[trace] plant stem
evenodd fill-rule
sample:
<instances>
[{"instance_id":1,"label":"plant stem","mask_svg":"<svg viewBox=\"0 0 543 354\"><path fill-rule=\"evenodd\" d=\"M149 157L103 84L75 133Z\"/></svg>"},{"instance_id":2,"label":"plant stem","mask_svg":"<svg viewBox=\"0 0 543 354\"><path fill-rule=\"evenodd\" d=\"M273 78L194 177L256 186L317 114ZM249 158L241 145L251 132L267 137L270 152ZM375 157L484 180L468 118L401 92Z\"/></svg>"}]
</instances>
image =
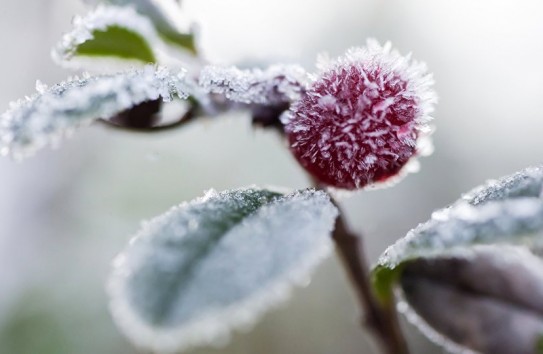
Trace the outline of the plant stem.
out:
<instances>
[{"instance_id":1,"label":"plant stem","mask_svg":"<svg viewBox=\"0 0 543 354\"><path fill-rule=\"evenodd\" d=\"M133 132L148 133L155 133L167 131L174 130L193 121L196 117L195 111L191 109L188 111L177 120L171 123L164 125L144 127L142 126L132 126L120 125L110 120L102 119L95 121L104 125L105 127L122 130Z\"/></svg>"},{"instance_id":2,"label":"plant stem","mask_svg":"<svg viewBox=\"0 0 543 354\"><path fill-rule=\"evenodd\" d=\"M408 354L409 350L399 324L396 310L394 304L382 304L376 298L372 290L369 277L369 269L367 261L362 237L349 229L337 201L332 198L332 201L338 208L340 212L336 222L333 238L338 253L348 274L358 299L360 305L364 311L364 315L362 319L362 324L370 330L378 340L383 352L387 354Z\"/></svg>"}]
</instances>

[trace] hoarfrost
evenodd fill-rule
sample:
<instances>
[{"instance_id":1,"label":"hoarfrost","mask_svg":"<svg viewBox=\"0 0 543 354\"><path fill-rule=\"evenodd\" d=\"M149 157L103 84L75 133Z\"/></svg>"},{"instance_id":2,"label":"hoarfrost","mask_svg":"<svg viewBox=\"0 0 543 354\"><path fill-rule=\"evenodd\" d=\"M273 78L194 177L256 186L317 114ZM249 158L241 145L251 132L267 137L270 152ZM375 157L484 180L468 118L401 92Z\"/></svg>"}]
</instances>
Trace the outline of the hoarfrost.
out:
<instances>
[{"instance_id":1,"label":"hoarfrost","mask_svg":"<svg viewBox=\"0 0 543 354\"><path fill-rule=\"evenodd\" d=\"M230 329L250 327L264 312L286 298L292 285L306 283L309 273L331 250L330 235L338 212L325 193L311 190L296 192L285 196L272 192L250 188L218 193L212 190L202 198L176 207L146 224L131 244L119 257L109 283L110 307L117 324L136 345L158 352L175 352L197 345L213 344L217 339L229 338Z\"/></svg>"},{"instance_id":2,"label":"hoarfrost","mask_svg":"<svg viewBox=\"0 0 543 354\"><path fill-rule=\"evenodd\" d=\"M485 243L510 243L515 244L527 242L531 246L537 247L543 234L543 202L541 198L541 191L543 187L543 169L539 167L531 167L524 170L497 180L491 180L465 194L453 206L435 211L430 220L409 232L406 237L387 249L377 264L392 268L405 260L414 258L435 256L444 253L452 252L456 249L469 248L472 244Z\"/></svg>"},{"instance_id":3,"label":"hoarfrost","mask_svg":"<svg viewBox=\"0 0 543 354\"><path fill-rule=\"evenodd\" d=\"M275 65L263 70L259 69L241 70L235 67L228 67L208 66L203 69L200 75L200 86L209 93L222 94L232 101L249 104L276 105L286 102L291 102L297 100L306 89L311 80L310 76L300 66L292 65Z\"/></svg>"},{"instance_id":4,"label":"hoarfrost","mask_svg":"<svg viewBox=\"0 0 543 354\"><path fill-rule=\"evenodd\" d=\"M101 5L84 17L76 16L73 21L73 27L72 31L64 35L60 43L53 49L52 54L54 60L61 65L73 68L78 68L92 66L92 62L97 58L85 58L75 55L78 47L82 44L94 38L94 31L103 31L108 28L116 26L130 31L142 37L147 43L150 49L163 47L157 32L149 19L139 14L134 8L130 7L105 6Z\"/></svg>"},{"instance_id":5,"label":"hoarfrost","mask_svg":"<svg viewBox=\"0 0 543 354\"><path fill-rule=\"evenodd\" d=\"M520 198L508 200L490 202L479 206L473 206L466 203L461 203L447 209L440 210L434 213L431 219L412 230L403 238L388 248L378 261L378 266L393 269L401 263L407 260L419 258L430 258L442 256L462 256L469 253L470 247L480 244L498 244L523 245L533 249L541 247L543 240L543 201L533 198Z\"/></svg>"},{"instance_id":6,"label":"hoarfrost","mask_svg":"<svg viewBox=\"0 0 543 354\"><path fill-rule=\"evenodd\" d=\"M48 145L57 145L61 138L71 134L78 127L90 124L93 120L111 117L142 102L161 98L165 101L169 101L175 96L186 99L188 91L183 73L175 75L166 69L149 66L142 69L108 75L77 77L48 88L41 83L37 84L38 93L19 101L11 103L9 110L0 116L0 151L4 154L19 159L32 155L36 151Z\"/></svg>"},{"instance_id":7,"label":"hoarfrost","mask_svg":"<svg viewBox=\"0 0 543 354\"><path fill-rule=\"evenodd\" d=\"M473 205L481 205L491 201L501 200L526 197L542 198L541 194L543 187L543 169L540 167L530 167L521 171L497 180L490 180L481 186L475 188L462 196L462 198L459 202L467 202Z\"/></svg>"},{"instance_id":8,"label":"hoarfrost","mask_svg":"<svg viewBox=\"0 0 543 354\"><path fill-rule=\"evenodd\" d=\"M119 6L128 6L133 7L142 15L149 17L153 22L158 30L163 33L180 33L188 30L188 20L184 17L180 7L176 0L85 0L85 2L93 5L101 3Z\"/></svg>"}]
</instances>

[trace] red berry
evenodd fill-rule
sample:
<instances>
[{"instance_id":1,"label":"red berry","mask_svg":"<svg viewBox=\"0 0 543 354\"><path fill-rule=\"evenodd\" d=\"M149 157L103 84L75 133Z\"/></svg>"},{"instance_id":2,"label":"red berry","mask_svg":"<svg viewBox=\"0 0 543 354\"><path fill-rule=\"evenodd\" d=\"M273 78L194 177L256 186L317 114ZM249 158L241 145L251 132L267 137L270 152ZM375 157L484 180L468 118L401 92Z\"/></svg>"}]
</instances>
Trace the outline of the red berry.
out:
<instances>
[{"instance_id":1,"label":"red berry","mask_svg":"<svg viewBox=\"0 0 543 354\"><path fill-rule=\"evenodd\" d=\"M305 169L322 183L339 188L352 189L360 188L379 182L386 181L399 174L410 159L421 153L420 140L427 135L428 130L426 125L436 97L430 87L433 82L424 65L415 63L391 50L389 43L382 48L376 41L368 41L368 47L348 51L345 57L331 64L293 106L287 120L285 129L293 154Z\"/></svg>"}]
</instances>

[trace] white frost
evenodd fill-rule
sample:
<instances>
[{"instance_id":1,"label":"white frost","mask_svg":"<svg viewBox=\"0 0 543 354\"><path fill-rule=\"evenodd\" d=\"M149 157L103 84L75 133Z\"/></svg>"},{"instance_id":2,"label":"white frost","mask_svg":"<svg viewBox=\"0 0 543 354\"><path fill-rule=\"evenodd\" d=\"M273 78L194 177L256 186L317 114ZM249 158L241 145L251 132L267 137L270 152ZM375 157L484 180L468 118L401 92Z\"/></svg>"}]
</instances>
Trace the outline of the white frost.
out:
<instances>
[{"instance_id":1,"label":"white frost","mask_svg":"<svg viewBox=\"0 0 543 354\"><path fill-rule=\"evenodd\" d=\"M60 139L68 135L80 126L89 124L94 120L101 118L108 118L147 100L155 100L161 98L167 102L175 95L183 98L187 98L187 87L185 81L184 74L174 74L166 69L149 66L139 70L134 70L117 74L75 78L47 88L41 83L37 84L38 93L19 101L10 103L10 109L0 116L0 152L4 155L9 155L17 159L23 158L48 145L57 145Z\"/></svg>"},{"instance_id":2,"label":"white frost","mask_svg":"<svg viewBox=\"0 0 543 354\"><path fill-rule=\"evenodd\" d=\"M504 177L497 180L490 180L480 186L475 188L462 196L462 198L458 203L466 202L473 205L479 205L484 204L490 201L494 201L515 198L530 197L542 199L541 193L543 186L543 168L539 167L530 167L509 176Z\"/></svg>"},{"instance_id":3,"label":"white frost","mask_svg":"<svg viewBox=\"0 0 543 354\"><path fill-rule=\"evenodd\" d=\"M291 65L274 65L264 70L258 69L246 70L242 70L235 67L228 67L208 66L203 69L200 75L200 86L209 93L222 94L232 101L249 104L252 103L270 105L293 101L299 99L302 93L307 87L312 79L310 77L301 66Z\"/></svg>"},{"instance_id":4,"label":"white frost","mask_svg":"<svg viewBox=\"0 0 543 354\"><path fill-rule=\"evenodd\" d=\"M139 13L148 17L151 19L159 31L167 33L170 32L184 32L188 30L188 21L183 15L181 8L176 0L85 0L85 2L94 5L99 3L120 6L133 6Z\"/></svg>"},{"instance_id":5,"label":"white frost","mask_svg":"<svg viewBox=\"0 0 543 354\"><path fill-rule=\"evenodd\" d=\"M345 56L341 57L334 61L322 62L318 64L319 69L323 72L330 70L338 70L353 64L365 63L365 65L372 65L378 67L384 71L381 75L385 77L388 75L399 75L403 81L407 82L408 86L402 93L402 97L410 97L416 99L419 111L416 120L422 127L434 118L430 117L434 110L434 106L437 101L437 95L433 88L434 80L432 74L428 72L427 65L423 62L418 62L412 59L411 54L405 56L401 55L398 51L392 48L391 42L386 42L383 46L376 39L368 39L365 47L354 47L348 50ZM375 83L368 79L365 83L369 86Z\"/></svg>"},{"instance_id":6,"label":"white frost","mask_svg":"<svg viewBox=\"0 0 543 354\"><path fill-rule=\"evenodd\" d=\"M443 209L433 213L431 219L412 230L403 238L387 249L378 261L378 265L392 269L407 260L420 258L429 258L445 256L465 256L473 246L489 244L506 245L524 245L531 249L540 248L543 244L543 202L536 198L521 198L499 201L490 201L484 205L474 206L465 203L459 203L450 208Z\"/></svg>"},{"instance_id":7,"label":"white frost","mask_svg":"<svg viewBox=\"0 0 543 354\"><path fill-rule=\"evenodd\" d=\"M150 20L137 12L134 8L129 6L122 7L101 5L84 17L76 16L73 21L73 28L71 32L65 34L59 44L53 49L52 54L53 59L62 66L79 69L77 68L97 66L92 63L98 60L94 57L90 58L75 55L78 46L94 38L92 32L99 31L103 31L110 27L116 26L130 31L142 37L147 43L151 50L164 47L155 28ZM106 60L109 64L115 61L109 57L106 59L99 58L100 62ZM133 64L137 64L139 61L129 60Z\"/></svg>"}]
</instances>

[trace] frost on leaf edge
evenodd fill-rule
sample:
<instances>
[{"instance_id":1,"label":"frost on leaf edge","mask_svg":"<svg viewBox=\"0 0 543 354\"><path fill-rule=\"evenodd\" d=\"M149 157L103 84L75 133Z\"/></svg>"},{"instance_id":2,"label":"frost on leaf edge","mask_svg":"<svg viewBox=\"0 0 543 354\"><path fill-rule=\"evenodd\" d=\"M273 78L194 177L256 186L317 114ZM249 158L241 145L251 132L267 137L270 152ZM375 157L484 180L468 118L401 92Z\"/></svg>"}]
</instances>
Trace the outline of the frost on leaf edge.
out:
<instances>
[{"instance_id":1,"label":"frost on leaf edge","mask_svg":"<svg viewBox=\"0 0 543 354\"><path fill-rule=\"evenodd\" d=\"M116 26L127 30L141 37L146 43L156 60L159 60L160 50L165 51L165 46L153 24L150 19L140 14L132 6L125 6L99 5L91 12L84 16L75 16L72 22L73 26L71 31L64 34L60 42L55 46L51 52L51 56L56 63L62 66L70 69L91 68L102 68L107 64L111 64L115 67L119 67L122 62L133 65L138 65L147 64L138 59L130 59L112 56L96 56L77 55L77 48L84 43L94 39L93 31L103 31L108 28Z\"/></svg>"},{"instance_id":2,"label":"frost on leaf edge","mask_svg":"<svg viewBox=\"0 0 543 354\"><path fill-rule=\"evenodd\" d=\"M150 65L144 68L111 74L92 76L87 74L82 77L73 77L61 83L48 87L38 81L36 87L38 92L19 100L10 103L10 108L0 116L0 154L19 160L31 156L37 151L47 146L57 147L61 140L72 135L76 129L91 124L95 119L108 118L147 100L153 100L161 98L165 101L170 101L175 96L186 100L190 90L190 85L185 76L184 72L174 73L164 68ZM82 106L81 98L88 107ZM99 100L98 104L92 100Z\"/></svg>"}]
</instances>

